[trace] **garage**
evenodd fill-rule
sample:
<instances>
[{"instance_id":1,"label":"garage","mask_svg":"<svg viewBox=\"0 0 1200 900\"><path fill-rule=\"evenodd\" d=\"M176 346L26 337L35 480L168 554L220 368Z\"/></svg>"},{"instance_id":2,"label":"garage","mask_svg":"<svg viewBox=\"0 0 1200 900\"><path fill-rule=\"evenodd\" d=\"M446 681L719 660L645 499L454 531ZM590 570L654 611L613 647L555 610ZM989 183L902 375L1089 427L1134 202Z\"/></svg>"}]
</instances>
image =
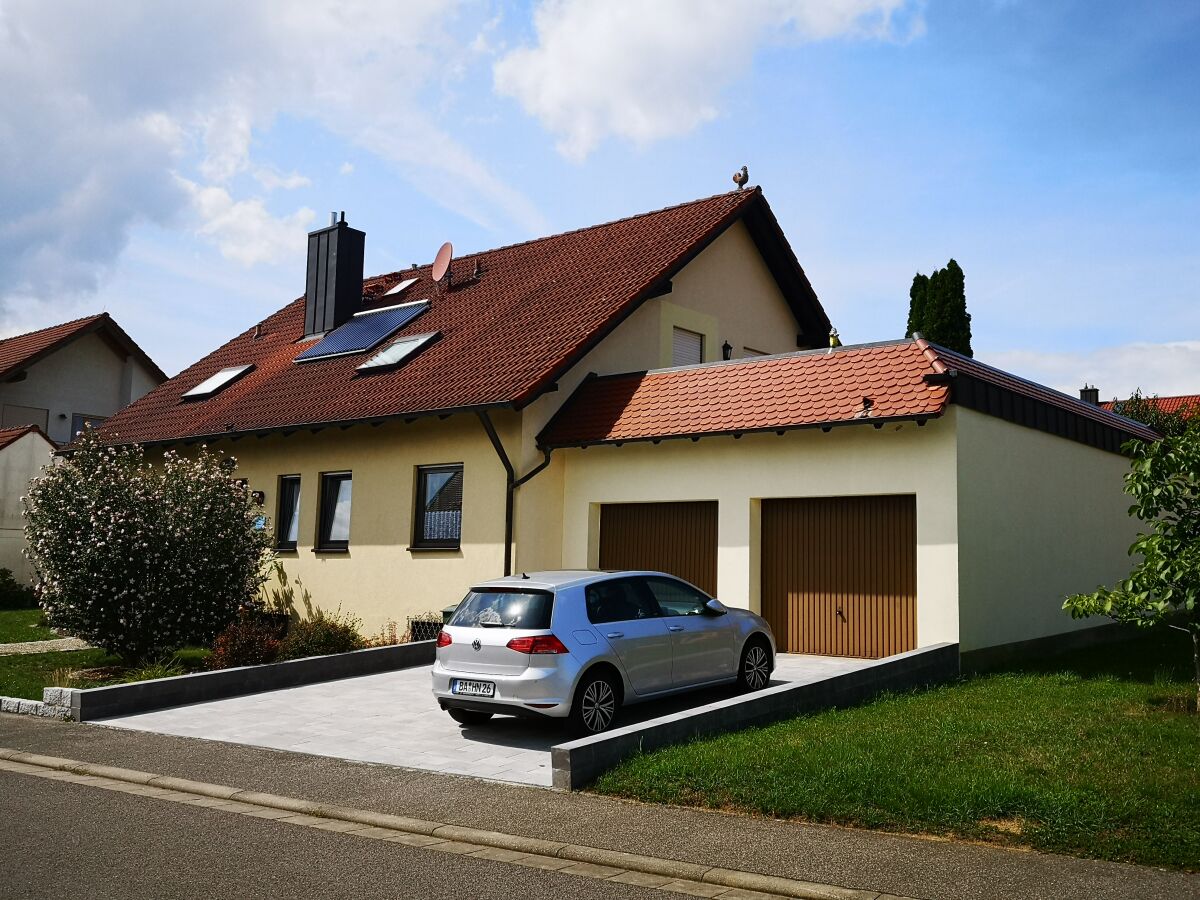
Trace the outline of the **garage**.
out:
<instances>
[{"instance_id":1,"label":"garage","mask_svg":"<svg viewBox=\"0 0 1200 900\"><path fill-rule=\"evenodd\" d=\"M717 539L718 505L716 501L629 503L602 504L600 519L599 568L615 570L650 570L666 572L689 581L712 596L717 591Z\"/></svg>"},{"instance_id":2,"label":"garage","mask_svg":"<svg viewBox=\"0 0 1200 900\"><path fill-rule=\"evenodd\" d=\"M780 652L875 658L916 649L916 507L914 495L780 499L763 499L761 506L761 613L771 623Z\"/></svg>"}]
</instances>

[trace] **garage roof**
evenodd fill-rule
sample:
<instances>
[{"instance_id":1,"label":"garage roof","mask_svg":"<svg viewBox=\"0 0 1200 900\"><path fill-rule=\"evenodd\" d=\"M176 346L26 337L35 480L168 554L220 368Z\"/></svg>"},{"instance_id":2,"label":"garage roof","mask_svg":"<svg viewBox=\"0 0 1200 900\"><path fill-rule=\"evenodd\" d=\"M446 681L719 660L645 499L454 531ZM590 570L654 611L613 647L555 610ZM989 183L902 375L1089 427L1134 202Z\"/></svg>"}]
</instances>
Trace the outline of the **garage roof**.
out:
<instances>
[{"instance_id":1,"label":"garage roof","mask_svg":"<svg viewBox=\"0 0 1200 900\"><path fill-rule=\"evenodd\" d=\"M588 378L544 428L538 440L546 448L665 439L868 423L879 426L890 420L924 420L941 415L949 403L958 402L984 412L1114 451L1128 438L1157 439L1157 435L1144 425L917 338L693 366Z\"/></svg>"}]
</instances>

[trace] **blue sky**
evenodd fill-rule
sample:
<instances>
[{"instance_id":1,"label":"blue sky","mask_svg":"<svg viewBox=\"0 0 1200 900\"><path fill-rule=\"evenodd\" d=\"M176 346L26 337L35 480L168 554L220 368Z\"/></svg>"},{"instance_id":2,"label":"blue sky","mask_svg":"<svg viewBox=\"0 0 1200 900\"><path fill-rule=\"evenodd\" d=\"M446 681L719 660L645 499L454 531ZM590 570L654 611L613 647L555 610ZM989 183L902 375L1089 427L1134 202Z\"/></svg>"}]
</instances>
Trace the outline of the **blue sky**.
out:
<instances>
[{"instance_id":1,"label":"blue sky","mask_svg":"<svg viewBox=\"0 0 1200 900\"><path fill-rule=\"evenodd\" d=\"M956 258L965 270L977 357L1068 391L1090 380L1108 397L1139 387L1162 394L1200 391L1200 103L1200 7L1194 3L956 2L761 0L732 5L711 0L589 3L576 0L515 5L475 2L212 3L188 10L132 0L118 8L0 0L0 75L14 88L0 102L0 272L0 330L12 334L106 308L172 374L303 292L304 234L338 209L367 234L367 270L377 273L428 260L444 239L466 252L619 217L729 189L731 172L745 162L762 186L828 312L848 343L901 336L911 276Z\"/></svg>"}]
</instances>

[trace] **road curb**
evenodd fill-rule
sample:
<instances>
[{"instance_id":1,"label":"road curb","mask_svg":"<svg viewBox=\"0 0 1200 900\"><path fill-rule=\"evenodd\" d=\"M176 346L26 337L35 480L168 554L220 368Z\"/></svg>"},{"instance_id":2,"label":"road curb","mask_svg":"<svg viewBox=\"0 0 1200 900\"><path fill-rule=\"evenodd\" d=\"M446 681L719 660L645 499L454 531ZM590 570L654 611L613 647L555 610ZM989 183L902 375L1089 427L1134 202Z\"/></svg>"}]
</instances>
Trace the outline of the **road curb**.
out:
<instances>
[{"instance_id":1,"label":"road curb","mask_svg":"<svg viewBox=\"0 0 1200 900\"><path fill-rule=\"evenodd\" d=\"M575 863L605 867L661 877L691 881L806 900L907 900L880 892L848 888L605 849L546 840L352 808L163 775L31 753L0 747L0 759L35 767L212 798L318 818L337 820L403 834L413 834L488 848L561 859Z\"/></svg>"}]
</instances>

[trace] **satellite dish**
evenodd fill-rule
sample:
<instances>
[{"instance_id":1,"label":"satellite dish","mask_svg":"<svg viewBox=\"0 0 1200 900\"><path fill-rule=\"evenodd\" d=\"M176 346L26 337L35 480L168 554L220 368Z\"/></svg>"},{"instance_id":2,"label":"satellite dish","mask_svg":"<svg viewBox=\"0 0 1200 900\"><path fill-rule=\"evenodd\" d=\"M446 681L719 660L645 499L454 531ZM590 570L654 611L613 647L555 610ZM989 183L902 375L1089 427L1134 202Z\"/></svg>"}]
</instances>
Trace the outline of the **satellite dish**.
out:
<instances>
[{"instance_id":1,"label":"satellite dish","mask_svg":"<svg viewBox=\"0 0 1200 900\"><path fill-rule=\"evenodd\" d=\"M431 274L434 281L439 282L444 278L449 270L452 258L453 248L451 242L445 242L439 249L436 255Z\"/></svg>"}]
</instances>

